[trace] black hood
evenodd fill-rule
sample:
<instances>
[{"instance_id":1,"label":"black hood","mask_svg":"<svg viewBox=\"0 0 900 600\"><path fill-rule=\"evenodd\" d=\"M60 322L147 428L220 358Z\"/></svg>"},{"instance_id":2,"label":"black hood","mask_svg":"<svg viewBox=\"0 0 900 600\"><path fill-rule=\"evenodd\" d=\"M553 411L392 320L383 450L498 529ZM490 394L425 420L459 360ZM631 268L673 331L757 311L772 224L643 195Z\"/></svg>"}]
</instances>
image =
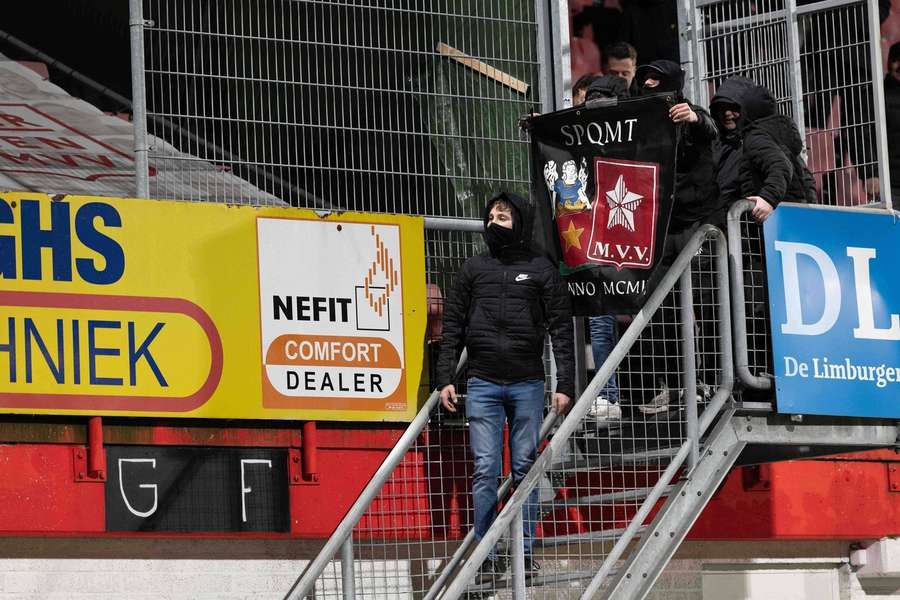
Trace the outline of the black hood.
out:
<instances>
[{"instance_id":1,"label":"black hood","mask_svg":"<svg viewBox=\"0 0 900 600\"><path fill-rule=\"evenodd\" d=\"M753 120L774 114L775 110L774 100L768 89L745 77L736 76L728 79L719 86L710 104L710 110L723 137L729 136L732 132L723 129L720 120L720 112L716 106L721 104L733 104L739 106L741 115L737 123L738 132L742 131Z\"/></svg>"},{"instance_id":2,"label":"black hood","mask_svg":"<svg viewBox=\"0 0 900 600\"><path fill-rule=\"evenodd\" d=\"M648 64L639 66L636 71L635 80L638 89L642 89L646 79L652 76L660 81L659 86L643 91L647 93L674 92L679 96L681 96L685 78L685 74L682 68L676 63L670 60L660 59L652 62Z\"/></svg>"},{"instance_id":3,"label":"black hood","mask_svg":"<svg viewBox=\"0 0 900 600\"><path fill-rule=\"evenodd\" d=\"M722 102L730 102L741 106L741 117L738 122L738 128L743 134L751 127L763 130L770 136L795 154L799 154L803 148L803 143L796 127L791 118L777 112L776 102L770 90L766 87L746 78L736 77L723 82L710 104L711 111L717 116L716 104ZM716 123L720 125L717 117Z\"/></svg>"},{"instance_id":4,"label":"black hood","mask_svg":"<svg viewBox=\"0 0 900 600\"><path fill-rule=\"evenodd\" d=\"M797 127L791 118L782 114L775 114L753 121L749 127L765 131L769 136L788 149L795 155L799 155L803 149L803 142L801 138Z\"/></svg>"},{"instance_id":5,"label":"black hood","mask_svg":"<svg viewBox=\"0 0 900 600\"><path fill-rule=\"evenodd\" d=\"M623 78L613 75L604 75L599 77L590 84L586 91L585 102L605 98L612 98L623 99L628 97L629 93L627 81Z\"/></svg>"},{"instance_id":6,"label":"black hood","mask_svg":"<svg viewBox=\"0 0 900 600\"><path fill-rule=\"evenodd\" d=\"M532 235L534 211L532 203L527 199L514 193L503 191L499 191L492 196L486 204L483 214L483 223L487 229L490 210L494 203L499 200L504 200L512 206L513 212L513 230L517 241L507 249L510 250L526 250L530 247Z\"/></svg>"}]
</instances>

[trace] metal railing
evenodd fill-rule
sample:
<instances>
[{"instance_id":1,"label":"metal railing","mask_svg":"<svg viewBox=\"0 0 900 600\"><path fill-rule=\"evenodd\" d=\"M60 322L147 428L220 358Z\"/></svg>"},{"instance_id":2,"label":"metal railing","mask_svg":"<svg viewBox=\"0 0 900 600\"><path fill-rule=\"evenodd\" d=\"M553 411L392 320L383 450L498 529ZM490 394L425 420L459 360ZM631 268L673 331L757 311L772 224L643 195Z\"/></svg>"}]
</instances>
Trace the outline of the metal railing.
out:
<instances>
[{"instance_id":1,"label":"metal railing","mask_svg":"<svg viewBox=\"0 0 900 600\"><path fill-rule=\"evenodd\" d=\"M712 226L704 226L696 232L671 266L644 309L634 316L631 325L557 431L552 431L557 417L551 411L542 426L541 437L553 434L535 467L506 504L510 505L540 481L543 535L534 542L548 568L528 584L567 594L578 580L590 581L600 567L609 569L682 466L696 464L699 439L731 394L733 385L727 259L724 236ZM481 593L493 591L493 584L472 588L467 583L488 549L512 526L512 537L499 551L513 559L513 576L498 583L499 587L523 590L524 578L516 518L504 509L495 525L497 531L473 549L474 534L471 529L463 537L464 519L447 527L443 497L454 484L468 491L468 467L463 465L461 474L447 467L449 453L461 464L471 460L465 451L465 433L438 411L435 393L403 437L403 447L394 449L378 472L378 482L370 483L321 552L308 566L287 597L344 597L352 585L359 596L382 595L453 598L459 589ZM677 365L678 373L668 373L673 393L680 395L668 412L643 416L636 403L621 408L632 413L618 423L596 421L590 414L593 400L616 369L624 392L638 393L641 383L629 379L646 369L648 360L659 361L661 333L677 331L683 355L697 356L699 362L663 360L662 369ZM411 511L424 510L427 522L412 532L383 520L390 497ZM419 485L419 476L404 475L404 465L419 460L409 456L420 456L425 468L427 504L416 506L413 492L399 488ZM715 370L715 394L698 399L697 372L709 381ZM616 542L611 553L591 551L592 545ZM626 515L596 515L610 506L618 506ZM501 501L512 486L508 477L498 491ZM586 568L563 567L566 560L574 560ZM623 530L618 523L637 515ZM378 486L385 482L389 487L379 495ZM427 464L439 466L431 476ZM656 389L646 389L645 402ZM584 531L570 529L576 521ZM631 479L612 483L601 479ZM402 507L394 517L403 520ZM438 448L438 457L428 458Z\"/></svg>"},{"instance_id":2,"label":"metal railing","mask_svg":"<svg viewBox=\"0 0 900 600\"><path fill-rule=\"evenodd\" d=\"M716 247L717 283L725 293L719 297L719 308L727 326L722 331L723 380L706 408L702 420L697 417L697 395L694 388L684 387L683 400L689 416L695 422L688 427L686 438L671 455L672 459L634 516L624 530L615 532L616 543L593 578L583 597L589 597L599 586L621 556L683 463L692 468L695 464L701 436L713 421L730 396L733 382L728 298L727 254L724 235L714 227L708 225L702 227L692 236L641 310L636 316L608 358L595 375L516 490L442 595L441 600L454 600L464 593L490 551L519 516L526 499L544 474L551 470L555 459L566 451L569 440L581 425L591 406L590 402L596 397L642 332L650 323L650 318L663 304L665 298L680 280L682 285L680 293L688 298L681 304L683 321L682 330L694 328L693 299L691 288L691 263L708 237L714 238ZM692 338L688 337L681 342L685 354L696 353ZM697 378L687 361L684 384L690 385Z\"/></svg>"},{"instance_id":3,"label":"metal railing","mask_svg":"<svg viewBox=\"0 0 900 600\"><path fill-rule=\"evenodd\" d=\"M751 389L772 390L772 374L769 366L770 348L768 329L768 306L767 301L764 257L760 227L749 216L756 203L746 200L742 200L733 204L727 215L729 265L732 285L731 292L732 315L733 319L735 372L740 382Z\"/></svg>"}]
</instances>

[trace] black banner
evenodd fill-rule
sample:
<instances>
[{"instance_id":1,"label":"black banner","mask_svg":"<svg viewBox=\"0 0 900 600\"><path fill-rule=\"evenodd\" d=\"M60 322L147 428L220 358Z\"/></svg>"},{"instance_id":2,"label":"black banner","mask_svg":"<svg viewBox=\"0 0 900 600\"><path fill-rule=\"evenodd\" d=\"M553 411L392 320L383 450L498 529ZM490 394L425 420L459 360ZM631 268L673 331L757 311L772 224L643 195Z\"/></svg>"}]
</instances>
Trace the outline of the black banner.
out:
<instances>
[{"instance_id":1,"label":"black banner","mask_svg":"<svg viewBox=\"0 0 900 600\"><path fill-rule=\"evenodd\" d=\"M201 532L235 532L250 531L289 532L287 449L220 448L145 446L107 446L106 531Z\"/></svg>"},{"instance_id":2,"label":"black banner","mask_svg":"<svg viewBox=\"0 0 900 600\"><path fill-rule=\"evenodd\" d=\"M576 316L637 312L652 290L654 270L662 255L672 203L676 149L676 127L667 114L672 100L667 94L623 100L614 106L572 108L535 117L531 123L533 181L532 193L535 204L534 244L558 262L573 298Z\"/></svg>"}]
</instances>

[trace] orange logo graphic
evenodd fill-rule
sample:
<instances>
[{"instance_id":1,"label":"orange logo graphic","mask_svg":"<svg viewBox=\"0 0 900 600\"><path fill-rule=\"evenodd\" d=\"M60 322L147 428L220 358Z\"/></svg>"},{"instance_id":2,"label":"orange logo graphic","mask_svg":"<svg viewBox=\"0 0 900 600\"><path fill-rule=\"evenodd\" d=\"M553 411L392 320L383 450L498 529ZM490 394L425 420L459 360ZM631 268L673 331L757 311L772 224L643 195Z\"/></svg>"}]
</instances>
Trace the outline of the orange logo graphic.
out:
<instances>
[{"instance_id":1,"label":"orange logo graphic","mask_svg":"<svg viewBox=\"0 0 900 600\"><path fill-rule=\"evenodd\" d=\"M383 316L384 309L391 294L396 288L398 284L398 273L394 266L394 260L381 238L376 232L373 225L370 230L375 239L376 256L371 265L364 280L365 296L370 306L379 316ZM376 275L379 271L383 272L385 279L384 289L376 297L372 289Z\"/></svg>"}]
</instances>

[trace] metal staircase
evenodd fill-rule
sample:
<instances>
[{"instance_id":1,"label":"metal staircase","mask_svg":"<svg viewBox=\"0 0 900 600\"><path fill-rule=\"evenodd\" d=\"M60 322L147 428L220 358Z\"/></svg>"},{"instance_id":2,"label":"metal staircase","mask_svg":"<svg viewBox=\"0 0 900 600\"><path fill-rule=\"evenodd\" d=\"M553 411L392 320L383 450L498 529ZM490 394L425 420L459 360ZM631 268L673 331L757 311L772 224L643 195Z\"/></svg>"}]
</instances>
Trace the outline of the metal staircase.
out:
<instances>
[{"instance_id":1,"label":"metal staircase","mask_svg":"<svg viewBox=\"0 0 900 600\"><path fill-rule=\"evenodd\" d=\"M730 262L724 235L712 226L700 227L675 260L644 307L635 317L608 359L598 370L567 417L559 422L551 411L541 432L548 441L524 481L507 497L511 484L508 478L499 491L503 506L485 538L475 543L471 529L463 536L467 480L464 424L447 422L438 411L435 393L317 557L311 562L285 598L378 597L452 600L459 597L566 598L644 598L744 449L766 447L769 457L801 445L828 449L893 446L897 439L897 423L841 419L796 419L774 413L769 402L741 402L741 390L771 385L752 345L758 336L747 336L745 307L757 300L744 274L746 249L732 242ZM535 542L534 556L544 565L539 574L527 580L523 568L521 507L533 488L541 489L539 535ZM623 418L613 423L591 417L591 402L615 371L629 403L623 402ZM660 390L647 382L647 365L664 367L650 376L663 378L672 398L666 410L644 415L636 398L647 401ZM476 574L492 546L513 564L509 573L476 584ZM729 217L733 240L748 236L746 205L738 205ZM410 491L409 482L418 478L399 468L411 456L422 459L425 484ZM409 506L419 507L425 524L411 531L396 528L396 521L410 521ZM676 334L679 359L667 362L672 345L671 334ZM450 468L446 457L456 455L458 464ZM734 372L740 376L740 389L735 393ZM732 330L743 336L732 343Z\"/></svg>"}]
</instances>

